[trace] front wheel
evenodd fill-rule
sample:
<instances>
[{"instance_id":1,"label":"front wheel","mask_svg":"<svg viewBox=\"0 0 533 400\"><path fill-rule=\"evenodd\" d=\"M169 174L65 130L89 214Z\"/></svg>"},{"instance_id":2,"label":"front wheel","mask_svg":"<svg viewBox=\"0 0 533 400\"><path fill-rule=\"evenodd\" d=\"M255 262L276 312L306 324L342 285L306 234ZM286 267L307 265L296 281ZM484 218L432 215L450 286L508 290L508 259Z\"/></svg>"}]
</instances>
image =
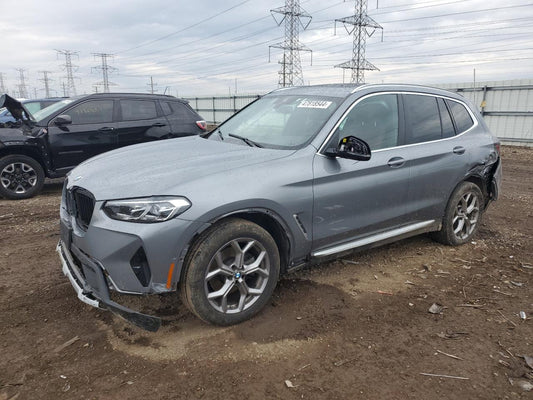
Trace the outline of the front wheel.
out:
<instances>
[{"instance_id":1,"label":"front wheel","mask_svg":"<svg viewBox=\"0 0 533 400\"><path fill-rule=\"evenodd\" d=\"M442 229L438 232L435 232L433 236L435 240L447 245L461 245L471 240L479 228L483 209L483 195L479 187L475 184L471 182L462 182L455 190L452 194L448 203L443 221Z\"/></svg>"},{"instance_id":2,"label":"front wheel","mask_svg":"<svg viewBox=\"0 0 533 400\"><path fill-rule=\"evenodd\" d=\"M30 198L39 193L43 186L45 178L44 172L42 166L33 158L23 155L10 155L0 159L0 196L14 200Z\"/></svg>"},{"instance_id":3,"label":"front wheel","mask_svg":"<svg viewBox=\"0 0 533 400\"><path fill-rule=\"evenodd\" d=\"M279 278L280 264L279 252L276 243L270 234L258 225L242 219L232 219L214 226L201 236L193 247L186 261L184 275L180 288L183 300L190 310L204 321L218 325L231 325L249 319L263 308L270 299Z\"/></svg>"}]
</instances>

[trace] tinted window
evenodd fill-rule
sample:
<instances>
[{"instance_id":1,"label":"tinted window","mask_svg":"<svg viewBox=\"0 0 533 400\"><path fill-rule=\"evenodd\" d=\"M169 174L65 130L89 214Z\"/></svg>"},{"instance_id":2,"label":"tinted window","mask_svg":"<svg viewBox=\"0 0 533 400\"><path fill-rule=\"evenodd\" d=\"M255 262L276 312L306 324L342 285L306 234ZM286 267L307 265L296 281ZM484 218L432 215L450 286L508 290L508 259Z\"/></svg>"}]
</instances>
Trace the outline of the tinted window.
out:
<instances>
[{"instance_id":1,"label":"tinted window","mask_svg":"<svg viewBox=\"0 0 533 400\"><path fill-rule=\"evenodd\" d=\"M438 101L439 110L440 110L442 129L442 135L444 138L451 137L455 135L455 131L452 120L447 107L443 99L439 98Z\"/></svg>"},{"instance_id":2,"label":"tinted window","mask_svg":"<svg viewBox=\"0 0 533 400\"><path fill-rule=\"evenodd\" d=\"M157 118L156 104L155 101L141 100L121 100L122 118L124 120L135 120L150 119Z\"/></svg>"},{"instance_id":3,"label":"tinted window","mask_svg":"<svg viewBox=\"0 0 533 400\"><path fill-rule=\"evenodd\" d=\"M163 114L166 116L172 114L172 110L169 103L165 102L160 102L160 104L162 108Z\"/></svg>"},{"instance_id":4,"label":"tinted window","mask_svg":"<svg viewBox=\"0 0 533 400\"><path fill-rule=\"evenodd\" d=\"M346 116L337 129L336 135L334 135L334 146L338 146L338 142L342 137L349 136L355 136L367 142L372 150L393 147L398 144L398 107L397 96L392 94L387 94L368 97L360 101Z\"/></svg>"},{"instance_id":5,"label":"tinted window","mask_svg":"<svg viewBox=\"0 0 533 400\"><path fill-rule=\"evenodd\" d=\"M456 128L458 133L461 133L467 130L473 126L473 121L465 107L461 104L457 102L449 100L445 100L453 116L455 122Z\"/></svg>"},{"instance_id":6,"label":"tinted window","mask_svg":"<svg viewBox=\"0 0 533 400\"><path fill-rule=\"evenodd\" d=\"M191 115L189 111L185 105L181 103L177 102L173 102L169 104L172 106L173 114L177 117L181 119L188 119Z\"/></svg>"},{"instance_id":7,"label":"tinted window","mask_svg":"<svg viewBox=\"0 0 533 400\"><path fill-rule=\"evenodd\" d=\"M113 100L96 100L94 101L88 101L78 105L67 111L66 114L71 116L73 124L91 124L111 122L113 121Z\"/></svg>"},{"instance_id":8,"label":"tinted window","mask_svg":"<svg viewBox=\"0 0 533 400\"><path fill-rule=\"evenodd\" d=\"M408 122L406 132L406 142L409 144L441 139L441 125L438 106L436 98L432 96L414 95L403 95L405 109L408 116Z\"/></svg>"}]
</instances>

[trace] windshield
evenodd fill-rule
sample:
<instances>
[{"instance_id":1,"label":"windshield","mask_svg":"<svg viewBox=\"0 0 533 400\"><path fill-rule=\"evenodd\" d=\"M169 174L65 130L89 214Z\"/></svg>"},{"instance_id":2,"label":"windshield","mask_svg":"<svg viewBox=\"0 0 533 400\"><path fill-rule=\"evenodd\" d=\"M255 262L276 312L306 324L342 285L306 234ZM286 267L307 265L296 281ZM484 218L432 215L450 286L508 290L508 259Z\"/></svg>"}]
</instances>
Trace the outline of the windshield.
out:
<instances>
[{"instance_id":1,"label":"windshield","mask_svg":"<svg viewBox=\"0 0 533 400\"><path fill-rule=\"evenodd\" d=\"M61 101L60 101L40 110L32 114L34 118L36 121L40 121L48 117L54 113L55 112L63 108L74 101L74 99L65 99Z\"/></svg>"},{"instance_id":2,"label":"windshield","mask_svg":"<svg viewBox=\"0 0 533 400\"><path fill-rule=\"evenodd\" d=\"M209 137L218 140L237 140L245 138L251 143L263 147L285 149L291 149L300 148L311 140L323 126L343 100L337 97L290 95L270 95L256 101L221 125L217 134L213 134Z\"/></svg>"}]
</instances>

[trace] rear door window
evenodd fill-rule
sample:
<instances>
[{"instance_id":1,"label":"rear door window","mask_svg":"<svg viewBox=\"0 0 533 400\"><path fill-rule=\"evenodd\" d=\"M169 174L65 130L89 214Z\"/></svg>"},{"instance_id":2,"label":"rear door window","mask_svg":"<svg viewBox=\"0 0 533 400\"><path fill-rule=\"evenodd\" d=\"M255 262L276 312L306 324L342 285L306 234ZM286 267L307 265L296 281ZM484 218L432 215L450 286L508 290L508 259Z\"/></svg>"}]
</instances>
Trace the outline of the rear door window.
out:
<instances>
[{"instance_id":1,"label":"rear door window","mask_svg":"<svg viewBox=\"0 0 533 400\"><path fill-rule=\"evenodd\" d=\"M474 123L470 115L465 106L455 101L449 100L445 100L450 110L453 117L458 134L464 132L472 127Z\"/></svg>"},{"instance_id":2,"label":"rear door window","mask_svg":"<svg viewBox=\"0 0 533 400\"><path fill-rule=\"evenodd\" d=\"M172 114L172 110L169 103L167 102L160 102L161 107L163 112L163 115L167 116L171 114Z\"/></svg>"},{"instance_id":3,"label":"rear door window","mask_svg":"<svg viewBox=\"0 0 533 400\"><path fill-rule=\"evenodd\" d=\"M157 118L157 110L155 101L145 100L121 100L120 103L121 104L122 118L123 121L129 121L151 119Z\"/></svg>"},{"instance_id":4,"label":"rear door window","mask_svg":"<svg viewBox=\"0 0 533 400\"><path fill-rule=\"evenodd\" d=\"M411 144L437 140L442 138L442 130L439 110L436 97L431 96L421 95L405 94L403 96L404 108L406 112L407 123L406 132L406 143Z\"/></svg>"}]
</instances>

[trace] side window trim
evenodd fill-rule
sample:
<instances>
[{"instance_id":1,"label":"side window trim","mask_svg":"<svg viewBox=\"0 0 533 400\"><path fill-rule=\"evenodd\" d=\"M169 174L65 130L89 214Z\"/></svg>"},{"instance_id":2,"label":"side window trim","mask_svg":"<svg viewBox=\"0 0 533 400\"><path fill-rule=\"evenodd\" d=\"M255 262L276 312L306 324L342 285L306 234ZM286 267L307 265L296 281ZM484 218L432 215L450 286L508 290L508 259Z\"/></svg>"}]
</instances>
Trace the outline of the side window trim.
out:
<instances>
[{"instance_id":1,"label":"side window trim","mask_svg":"<svg viewBox=\"0 0 533 400\"><path fill-rule=\"evenodd\" d=\"M346 116L358 102L368 96L383 94L396 94L398 98L399 114L399 135L398 146L385 149L376 150L375 152L396 148L415 146L417 145L439 141L449 140L461 136L479 125L478 119L468 105L464 102L458 99L452 98L444 95L427 93L396 90L391 91L387 91L371 93L363 96L355 101L350 106L340 117L317 150L316 154L323 156L326 149L335 131ZM431 142L418 143L410 144L406 144L405 139L405 124L404 120L405 112L402 97L403 94L416 94L435 97L457 102L465 108L473 121L473 125L466 131L458 133L456 130L456 135L451 137L438 139ZM453 116L450 111L450 116L454 124Z\"/></svg>"}]
</instances>

